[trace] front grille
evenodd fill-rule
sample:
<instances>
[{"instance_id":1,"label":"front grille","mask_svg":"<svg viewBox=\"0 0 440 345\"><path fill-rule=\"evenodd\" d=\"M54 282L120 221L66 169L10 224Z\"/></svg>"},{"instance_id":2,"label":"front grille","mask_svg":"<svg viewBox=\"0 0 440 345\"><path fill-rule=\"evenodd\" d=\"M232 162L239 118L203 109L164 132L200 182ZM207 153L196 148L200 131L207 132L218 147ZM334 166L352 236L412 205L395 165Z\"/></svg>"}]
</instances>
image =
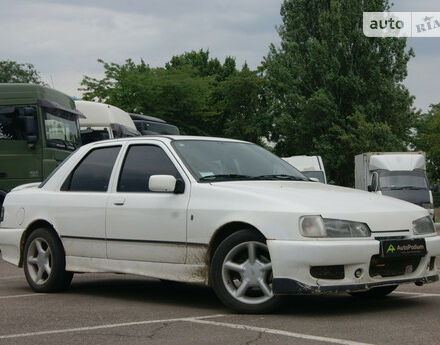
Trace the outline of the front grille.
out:
<instances>
[{"instance_id":1,"label":"front grille","mask_svg":"<svg viewBox=\"0 0 440 345\"><path fill-rule=\"evenodd\" d=\"M342 265L335 265L331 266L312 266L310 269L310 273L314 278L323 279L334 279L332 280L340 279L344 279L345 276L344 271L344 266Z\"/></svg>"},{"instance_id":2,"label":"front grille","mask_svg":"<svg viewBox=\"0 0 440 345\"><path fill-rule=\"evenodd\" d=\"M378 255L372 257L370 262L369 273L371 277L379 276L384 277L389 277L398 276L414 272L417 268L420 262L421 258L420 256L413 256L392 258L383 258Z\"/></svg>"}]
</instances>

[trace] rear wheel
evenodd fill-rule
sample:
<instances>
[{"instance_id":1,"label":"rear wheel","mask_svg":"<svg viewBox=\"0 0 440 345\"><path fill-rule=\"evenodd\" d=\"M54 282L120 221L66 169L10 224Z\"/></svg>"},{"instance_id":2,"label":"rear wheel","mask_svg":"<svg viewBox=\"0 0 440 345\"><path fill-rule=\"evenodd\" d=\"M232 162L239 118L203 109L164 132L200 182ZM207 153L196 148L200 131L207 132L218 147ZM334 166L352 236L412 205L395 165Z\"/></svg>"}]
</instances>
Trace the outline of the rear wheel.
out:
<instances>
[{"instance_id":1,"label":"rear wheel","mask_svg":"<svg viewBox=\"0 0 440 345\"><path fill-rule=\"evenodd\" d=\"M67 289L70 285L74 273L65 271L65 257L61 242L58 237L49 230L45 228L40 228L31 233L25 244L24 255L24 272L29 285L35 292L54 292Z\"/></svg>"},{"instance_id":2,"label":"rear wheel","mask_svg":"<svg viewBox=\"0 0 440 345\"><path fill-rule=\"evenodd\" d=\"M399 285L390 285L392 286L387 286L372 288L370 290L357 292L351 292L350 294L355 297L366 298L377 298L384 297L393 292L398 286Z\"/></svg>"},{"instance_id":3,"label":"rear wheel","mask_svg":"<svg viewBox=\"0 0 440 345\"><path fill-rule=\"evenodd\" d=\"M241 230L231 235L221 242L214 254L211 265L210 276L213 289L220 300L227 306L241 313L266 313L271 311L278 306L281 297L273 295L272 286L272 265L268 249L264 238L254 231L248 230Z\"/></svg>"}]
</instances>

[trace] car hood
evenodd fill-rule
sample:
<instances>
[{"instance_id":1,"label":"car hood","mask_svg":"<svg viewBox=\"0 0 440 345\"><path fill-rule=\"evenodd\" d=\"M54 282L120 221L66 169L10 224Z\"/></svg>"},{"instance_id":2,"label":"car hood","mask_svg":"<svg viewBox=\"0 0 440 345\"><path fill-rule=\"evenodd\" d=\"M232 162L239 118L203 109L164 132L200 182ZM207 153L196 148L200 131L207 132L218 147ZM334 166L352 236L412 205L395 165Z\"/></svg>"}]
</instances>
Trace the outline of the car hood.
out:
<instances>
[{"instance_id":1,"label":"car hood","mask_svg":"<svg viewBox=\"0 0 440 345\"><path fill-rule=\"evenodd\" d=\"M253 195L253 202L267 202L267 209L275 209L312 215L320 215L326 218L332 218L366 222L373 228L384 228L384 218L393 219L391 227L397 230L407 229L412 220L428 215L426 210L413 204L397 199L354 189L313 182L287 181L236 181L232 182L211 183L217 190L228 190L236 194L244 193L248 196Z\"/></svg>"}]
</instances>

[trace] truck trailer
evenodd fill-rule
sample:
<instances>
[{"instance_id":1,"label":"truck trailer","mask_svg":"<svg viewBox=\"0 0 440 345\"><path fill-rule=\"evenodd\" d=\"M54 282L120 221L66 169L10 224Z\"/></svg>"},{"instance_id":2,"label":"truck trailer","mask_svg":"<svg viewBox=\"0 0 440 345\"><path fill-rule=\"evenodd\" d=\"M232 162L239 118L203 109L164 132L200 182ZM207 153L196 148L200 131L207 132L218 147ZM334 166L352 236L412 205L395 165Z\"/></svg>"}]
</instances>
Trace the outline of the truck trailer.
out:
<instances>
[{"instance_id":1,"label":"truck trailer","mask_svg":"<svg viewBox=\"0 0 440 345\"><path fill-rule=\"evenodd\" d=\"M324 165L321 156L311 156L302 155L298 156L293 156L282 159L289 163L300 171L307 177L316 179L320 182L326 184L327 180Z\"/></svg>"},{"instance_id":2,"label":"truck trailer","mask_svg":"<svg viewBox=\"0 0 440 345\"><path fill-rule=\"evenodd\" d=\"M83 144L86 144L97 141L116 138L126 137L141 136L137 129L129 114L118 107L102 103L88 101L76 100L75 103L76 107L85 115L85 118L80 118L81 136Z\"/></svg>"}]
</instances>

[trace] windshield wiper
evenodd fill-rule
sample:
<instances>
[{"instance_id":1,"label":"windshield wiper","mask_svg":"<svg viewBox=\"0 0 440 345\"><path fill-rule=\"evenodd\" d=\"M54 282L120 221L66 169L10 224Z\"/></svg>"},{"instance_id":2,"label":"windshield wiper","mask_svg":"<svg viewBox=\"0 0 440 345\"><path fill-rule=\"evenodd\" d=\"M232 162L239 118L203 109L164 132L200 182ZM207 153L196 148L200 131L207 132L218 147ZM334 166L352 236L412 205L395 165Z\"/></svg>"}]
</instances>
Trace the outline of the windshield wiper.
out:
<instances>
[{"instance_id":1,"label":"windshield wiper","mask_svg":"<svg viewBox=\"0 0 440 345\"><path fill-rule=\"evenodd\" d=\"M67 149L73 151L76 149L75 145L72 143L66 140L58 139L47 139L47 143L53 147Z\"/></svg>"},{"instance_id":2,"label":"windshield wiper","mask_svg":"<svg viewBox=\"0 0 440 345\"><path fill-rule=\"evenodd\" d=\"M427 188L412 186L402 186L398 187L392 187L389 189L396 190L418 190L427 189Z\"/></svg>"},{"instance_id":3,"label":"windshield wiper","mask_svg":"<svg viewBox=\"0 0 440 345\"><path fill-rule=\"evenodd\" d=\"M53 147L60 148L62 148L67 149L67 145L65 141L60 139L47 139L47 144Z\"/></svg>"},{"instance_id":4,"label":"windshield wiper","mask_svg":"<svg viewBox=\"0 0 440 345\"><path fill-rule=\"evenodd\" d=\"M218 174L214 175L210 175L206 176L200 178L199 181L204 181L219 180L238 179L254 179L254 177L246 175L234 174Z\"/></svg>"},{"instance_id":5,"label":"windshield wiper","mask_svg":"<svg viewBox=\"0 0 440 345\"><path fill-rule=\"evenodd\" d=\"M283 174L272 174L270 175L264 175L256 176L255 179L264 180L283 180L302 181L308 181L308 179L303 178L296 176L289 175Z\"/></svg>"}]
</instances>

